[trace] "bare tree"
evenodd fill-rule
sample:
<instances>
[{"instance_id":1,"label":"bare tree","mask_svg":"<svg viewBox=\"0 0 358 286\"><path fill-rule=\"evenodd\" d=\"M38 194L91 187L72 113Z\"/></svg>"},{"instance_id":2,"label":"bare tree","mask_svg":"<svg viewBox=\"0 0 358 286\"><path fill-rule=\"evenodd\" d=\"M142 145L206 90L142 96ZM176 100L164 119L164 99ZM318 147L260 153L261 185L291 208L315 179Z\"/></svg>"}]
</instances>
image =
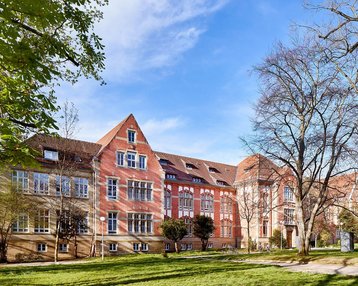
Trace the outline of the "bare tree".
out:
<instances>
[{"instance_id":1,"label":"bare tree","mask_svg":"<svg viewBox=\"0 0 358 286\"><path fill-rule=\"evenodd\" d=\"M252 146L278 163L287 166L293 174L295 182L294 188L296 220L299 234L299 254L306 256L309 252L309 244L315 219L325 208L329 204L343 194L331 190L330 182L333 177L352 171L357 165L357 121L358 115L357 96L331 61L327 61L326 55L322 52L322 48L311 39L295 43L291 49L279 44L274 52L264 60L262 64L254 67L261 80L261 91L262 95L256 106L256 116L253 121L255 134L251 141Z\"/></svg>"},{"instance_id":2,"label":"bare tree","mask_svg":"<svg viewBox=\"0 0 358 286\"><path fill-rule=\"evenodd\" d=\"M353 89L358 93L358 71L357 66L358 44L358 14L357 10L358 2L357 0L331 0L319 5L308 3L306 6L310 9L315 9L325 15L327 15L329 20L321 24L310 27L318 36L325 43L324 48L324 52L327 58L335 64L335 68L339 70L342 75L346 78ZM348 62L351 68L347 68L347 64Z\"/></svg>"}]
</instances>

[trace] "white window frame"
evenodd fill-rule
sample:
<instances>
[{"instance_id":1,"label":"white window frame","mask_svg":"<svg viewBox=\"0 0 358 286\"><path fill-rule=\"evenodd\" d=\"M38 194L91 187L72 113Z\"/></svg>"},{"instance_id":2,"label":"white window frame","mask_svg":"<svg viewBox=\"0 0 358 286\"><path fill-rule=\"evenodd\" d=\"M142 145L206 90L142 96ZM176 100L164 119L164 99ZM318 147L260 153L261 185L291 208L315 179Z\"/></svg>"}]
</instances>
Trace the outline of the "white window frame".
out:
<instances>
[{"instance_id":1,"label":"white window frame","mask_svg":"<svg viewBox=\"0 0 358 286\"><path fill-rule=\"evenodd\" d=\"M28 173L27 171L19 170L13 170L12 175L12 185L18 190L28 192L29 188L29 178Z\"/></svg>"},{"instance_id":2,"label":"white window frame","mask_svg":"<svg viewBox=\"0 0 358 286\"><path fill-rule=\"evenodd\" d=\"M144 170L148 169L147 168L147 156L143 155L139 155L139 169Z\"/></svg>"},{"instance_id":3,"label":"white window frame","mask_svg":"<svg viewBox=\"0 0 358 286\"><path fill-rule=\"evenodd\" d=\"M128 180L127 183L127 196L128 200L141 201L152 201L153 199L153 183L151 182L132 180Z\"/></svg>"},{"instance_id":4,"label":"white window frame","mask_svg":"<svg viewBox=\"0 0 358 286\"><path fill-rule=\"evenodd\" d=\"M117 151L116 155L117 165L118 166L124 167L125 165L125 152L121 151Z\"/></svg>"},{"instance_id":5,"label":"white window frame","mask_svg":"<svg viewBox=\"0 0 358 286\"><path fill-rule=\"evenodd\" d=\"M37 252L43 252L41 253L46 252L47 252L47 244L45 243L38 243L37 246Z\"/></svg>"},{"instance_id":6,"label":"white window frame","mask_svg":"<svg viewBox=\"0 0 358 286\"><path fill-rule=\"evenodd\" d=\"M148 252L149 250L149 244L147 243L141 243L141 251L144 252Z\"/></svg>"},{"instance_id":7,"label":"white window frame","mask_svg":"<svg viewBox=\"0 0 358 286\"><path fill-rule=\"evenodd\" d=\"M292 188L288 187L290 186L285 186L284 189L284 201L287 202L292 202L294 201L294 197Z\"/></svg>"},{"instance_id":8,"label":"white window frame","mask_svg":"<svg viewBox=\"0 0 358 286\"><path fill-rule=\"evenodd\" d=\"M70 178L66 176L63 176L57 175L55 180L56 190L56 196L61 196L61 192L64 196L68 197L70 196L71 186ZM60 181L61 179L62 183L60 185Z\"/></svg>"},{"instance_id":9,"label":"white window frame","mask_svg":"<svg viewBox=\"0 0 358 286\"><path fill-rule=\"evenodd\" d=\"M221 219L221 237L232 237L232 230L233 224L231 220L227 219L223 219L222 221Z\"/></svg>"},{"instance_id":10,"label":"white window frame","mask_svg":"<svg viewBox=\"0 0 358 286\"><path fill-rule=\"evenodd\" d=\"M78 231L77 229L78 234L87 234L89 230L89 213L87 212L85 212L84 218L81 224L78 225Z\"/></svg>"},{"instance_id":11,"label":"white window frame","mask_svg":"<svg viewBox=\"0 0 358 286\"><path fill-rule=\"evenodd\" d=\"M118 212L108 212L107 217L107 230L108 234L117 234L118 222Z\"/></svg>"},{"instance_id":12,"label":"white window frame","mask_svg":"<svg viewBox=\"0 0 358 286\"><path fill-rule=\"evenodd\" d=\"M213 247L213 243L212 242L208 242L207 247L208 249L212 249Z\"/></svg>"},{"instance_id":13,"label":"white window frame","mask_svg":"<svg viewBox=\"0 0 358 286\"><path fill-rule=\"evenodd\" d=\"M164 209L169 210L170 210L172 206L171 191L167 189L165 189L164 192Z\"/></svg>"},{"instance_id":14,"label":"white window frame","mask_svg":"<svg viewBox=\"0 0 358 286\"><path fill-rule=\"evenodd\" d=\"M137 153L136 152L128 151L127 154L127 167L130 168L136 168ZM131 160L130 158L131 155ZM132 157L133 155L133 159Z\"/></svg>"},{"instance_id":15,"label":"white window frame","mask_svg":"<svg viewBox=\"0 0 358 286\"><path fill-rule=\"evenodd\" d=\"M12 226L12 232L17 233L28 233L29 231L29 215L26 213L23 213L19 214L16 221Z\"/></svg>"},{"instance_id":16,"label":"white window frame","mask_svg":"<svg viewBox=\"0 0 358 286\"><path fill-rule=\"evenodd\" d=\"M74 180L75 196L79 198L88 198L88 182L89 182L88 178L74 177Z\"/></svg>"},{"instance_id":17,"label":"white window frame","mask_svg":"<svg viewBox=\"0 0 358 286\"><path fill-rule=\"evenodd\" d=\"M127 220L128 226L127 224L128 229L128 233L145 234L149 234L153 233L153 216L152 214L144 213L128 213L127 216Z\"/></svg>"},{"instance_id":18,"label":"white window frame","mask_svg":"<svg viewBox=\"0 0 358 286\"><path fill-rule=\"evenodd\" d=\"M141 244L139 243L133 243L133 251L138 252L140 251L140 248Z\"/></svg>"},{"instance_id":19,"label":"white window frame","mask_svg":"<svg viewBox=\"0 0 358 286\"><path fill-rule=\"evenodd\" d=\"M170 243L165 243L165 251L170 251Z\"/></svg>"},{"instance_id":20,"label":"white window frame","mask_svg":"<svg viewBox=\"0 0 358 286\"><path fill-rule=\"evenodd\" d=\"M187 250L189 251L193 249L193 247L192 243L188 243L187 246Z\"/></svg>"},{"instance_id":21,"label":"white window frame","mask_svg":"<svg viewBox=\"0 0 358 286\"><path fill-rule=\"evenodd\" d=\"M53 150L49 150L45 149L43 154L44 158L50 160L54 161L58 161L59 157L58 151Z\"/></svg>"},{"instance_id":22,"label":"white window frame","mask_svg":"<svg viewBox=\"0 0 358 286\"><path fill-rule=\"evenodd\" d=\"M66 243L60 243L59 246L59 252L62 253L67 253L69 250L69 245Z\"/></svg>"},{"instance_id":23,"label":"white window frame","mask_svg":"<svg viewBox=\"0 0 358 286\"><path fill-rule=\"evenodd\" d=\"M118 198L118 179L114 178L107 178L107 198L110 200L117 200Z\"/></svg>"},{"instance_id":24,"label":"white window frame","mask_svg":"<svg viewBox=\"0 0 358 286\"><path fill-rule=\"evenodd\" d=\"M49 194L49 174L43 173L39 173L35 172L34 174L33 172L34 186L34 193L37 194Z\"/></svg>"},{"instance_id":25,"label":"white window frame","mask_svg":"<svg viewBox=\"0 0 358 286\"><path fill-rule=\"evenodd\" d=\"M176 175L174 174L167 173L166 175L166 179L176 180L174 179L176 179Z\"/></svg>"},{"instance_id":26,"label":"white window frame","mask_svg":"<svg viewBox=\"0 0 358 286\"><path fill-rule=\"evenodd\" d=\"M128 143L136 143L136 135L137 137L136 131L132 129L128 129L127 131L127 135ZM133 139L131 135L131 133L133 135Z\"/></svg>"},{"instance_id":27,"label":"white window frame","mask_svg":"<svg viewBox=\"0 0 358 286\"><path fill-rule=\"evenodd\" d=\"M284 224L287 225L291 225L295 224L294 219L295 221L295 211L294 209L286 208L284 210Z\"/></svg>"},{"instance_id":28,"label":"white window frame","mask_svg":"<svg viewBox=\"0 0 358 286\"><path fill-rule=\"evenodd\" d=\"M194 197L192 192L190 191L184 190L186 191L180 191L179 194L179 209L183 210L193 210L194 204Z\"/></svg>"},{"instance_id":29,"label":"white window frame","mask_svg":"<svg viewBox=\"0 0 358 286\"><path fill-rule=\"evenodd\" d=\"M206 212L213 213L214 211L214 198L212 194L207 192L201 194L201 210L202 212Z\"/></svg>"},{"instance_id":30,"label":"white window frame","mask_svg":"<svg viewBox=\"0 0 358 286\"><path fill-rule=\"evenodd\" d=\"M109 243L108 248L110 253L111 252L117 252L118 250L118 244L116 243Z\"/></svg>"},{"instance_id":31,"label":"white window frame","mask_svg":"<svg viewBox=\"0 0 358 286\"><path fill-rule=\"evenodd\" d=\"M50 233L50 211L47 209L40 209L39 211L38 209L36 216L35 214L34 232L37 233Z\"/></svg>"}]
</instances>

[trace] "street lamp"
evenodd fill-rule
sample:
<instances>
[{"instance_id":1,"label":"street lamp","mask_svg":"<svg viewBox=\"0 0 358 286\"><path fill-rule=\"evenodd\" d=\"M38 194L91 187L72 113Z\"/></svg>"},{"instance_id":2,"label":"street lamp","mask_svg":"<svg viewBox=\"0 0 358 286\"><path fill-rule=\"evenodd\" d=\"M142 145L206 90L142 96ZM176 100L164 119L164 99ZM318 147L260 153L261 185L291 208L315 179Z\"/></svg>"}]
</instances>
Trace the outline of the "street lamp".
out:
<instances>
[{"instance_id":1,"label":"street lamp","mask_svg":"<svg viewBox=\"0 0 358 286\"><path fill-rule=\"evenodd\" d=\"M284 221L280 221L281 229L280 245L280 247L281 251L283 247L283 227Z\"/></svg>"},{"instance_id":2,"label":"street lamp","mask_svg":"<svg viewBox=\"0 0 358 286\"><path fill-rule=\"evenodd\" d=\"M101 216L100 218L102 230L101 248L101 252L102 262L104 259L104 223L106 219L104 216Z\"/></svg>"}]
</instances>

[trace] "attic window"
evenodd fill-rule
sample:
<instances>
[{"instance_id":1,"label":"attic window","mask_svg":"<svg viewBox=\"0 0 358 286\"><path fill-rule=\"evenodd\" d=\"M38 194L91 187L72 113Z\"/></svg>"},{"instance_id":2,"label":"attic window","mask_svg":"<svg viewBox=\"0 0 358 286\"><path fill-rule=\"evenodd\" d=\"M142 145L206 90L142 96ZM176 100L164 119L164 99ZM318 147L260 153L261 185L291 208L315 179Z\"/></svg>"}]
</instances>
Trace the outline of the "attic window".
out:
<instances>
[{"instance_id":1,"label":"attic window","mask_svg":"<svg viewBox=\"0 0 358 286\"><path fill-rule=\"evenodd\" d=\"M199 177L193 177L192 180L194 183L202 183L203 181L203 179Z\"/></svg>"},{"instance_id":2,"label":"attic window","mask_svg":"<svg viewBox=\"0 0 358 286\"><path fill-rule=\"evenodd\" d=\"M194 165L190 163L186 163L186 168L190 170L195 169L196 169L198 168Z\"/></svg>"},{"instance_id":3,"label":"attic window","mask_svg":"<svg viewBox=\"0 0 358 286\"><path fill-rule=\"evenodd\" d=\"M217 185L224 186L228 186L228 185L225 181L219 180L217 180Z\"/></svg>"},{"instance_id":4,"label":"attic window","mask_svg":"<svg viewBox=\"0 0 358 286\"><path fill-rule=\"evenodd\" d=\"M133 130L128 130L128 142L131 143L135 143L136 139L136 132Z\"/></svg>"},{"instance_id":5,"label":"attic window","mask_svg":"<svg viewBox=\"0 0 358 286\"><path fill-rule=\"evenodd\" d=\"M167 173L166 176L167 179L176 179L176 175L174 174Z\"/></svg>"},{"instance_id":6,"label":"attic window","mask_svg":"<svg viewBox=\"0 0 358 286\"><path fill-rule=\"evenodd\" d=\"M75 155L74 160L75 158L75 162L82 162L82 160L80 156L79 155Z\"/></svg>"},{"instance_id":7,"label":"attic window","mask_svg":"<svg viewBox=\"0 0 358 286\"><path fill-rule=\"evenodd\" d=\"M212 173L220 173L217 169L213 167L209 167L209 172Z\"/></svg>"},{"instance_id":8,"label":"attic window","mask_svg":"<svg viewBox=\"0 0 358 286\"><path fill-rule=\"evenodd\" d=\"M50 150L44 150L44 158L49 160L58 161L58 151Z\"/></svg>"},{"instance_id":9,"label":"attic window","mask_svg":"<svg viewBox=\"0 0 358 286\"><path fill-rule=\"evenodd\" d=\"M165 159L159 159L159 163L162 165L169 165L170 164L169 160Z\"/></svg>"}]
</instances>

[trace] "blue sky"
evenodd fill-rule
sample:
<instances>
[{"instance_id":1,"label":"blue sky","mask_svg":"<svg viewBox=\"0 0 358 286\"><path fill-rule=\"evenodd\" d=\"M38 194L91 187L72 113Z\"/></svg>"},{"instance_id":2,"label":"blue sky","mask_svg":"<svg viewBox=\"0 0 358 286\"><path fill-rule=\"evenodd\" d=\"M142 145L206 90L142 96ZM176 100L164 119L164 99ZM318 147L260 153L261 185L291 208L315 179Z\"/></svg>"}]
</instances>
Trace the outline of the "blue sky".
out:
<instances>
[{"instance_id":1,"label":"blue sky","mask_svg":"<svg viewBox=\"0 0 358 286\"><path fill-rule=\"evenodd\" d=\"M239 137L249 135L251 128L250 117L254 116L252 107L259 95L257 79L250 72L252 66L259 63L272 49L273 45L279 41L288 42L292 33L292 23L304 24L311 23L314 12L303 9L303 1L289 0L230 0L113 0L104 10L104 19L96 28L97 33L104 39L106 58L106 69L103 76L107 84L102 86L92 80L81 80L73 86L64 85L56 92L60 103L67 99L75 103L80 116L78 139L95 142L125 117L133 113L154 150L172 153L232 164L238 164L248 153L240 142Z\"/></svg>"}]
</instances>

